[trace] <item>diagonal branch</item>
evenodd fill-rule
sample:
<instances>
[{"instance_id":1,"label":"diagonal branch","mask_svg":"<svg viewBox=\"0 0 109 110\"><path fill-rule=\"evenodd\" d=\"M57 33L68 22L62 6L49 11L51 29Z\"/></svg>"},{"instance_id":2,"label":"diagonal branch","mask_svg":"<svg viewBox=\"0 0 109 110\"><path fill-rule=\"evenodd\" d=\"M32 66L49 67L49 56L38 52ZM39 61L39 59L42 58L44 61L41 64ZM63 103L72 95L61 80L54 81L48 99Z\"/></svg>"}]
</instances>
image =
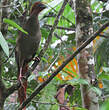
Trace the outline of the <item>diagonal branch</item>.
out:
<instances>
[{"instance_id":1,"label":"diagonal branch","mask_svg":"<svg viewBox=\"0 0 109 110\"><path fill-rule=\"evenodd\" d=\"M97 37L95 36L98 36L108 25L109 27L109 22L105 23L97 32L94 33L96 34L93 35L84 42L75 52L62 63L62 65L57 68L47 80L37 87L33 93L32 92L31 96L28 97L19 108L18 110L22 110L36 95L46 86L47 86L47 85L60 71L72 60L73 60L74 57L83 49L92 41Z\"/></svg>"}]
</instances>

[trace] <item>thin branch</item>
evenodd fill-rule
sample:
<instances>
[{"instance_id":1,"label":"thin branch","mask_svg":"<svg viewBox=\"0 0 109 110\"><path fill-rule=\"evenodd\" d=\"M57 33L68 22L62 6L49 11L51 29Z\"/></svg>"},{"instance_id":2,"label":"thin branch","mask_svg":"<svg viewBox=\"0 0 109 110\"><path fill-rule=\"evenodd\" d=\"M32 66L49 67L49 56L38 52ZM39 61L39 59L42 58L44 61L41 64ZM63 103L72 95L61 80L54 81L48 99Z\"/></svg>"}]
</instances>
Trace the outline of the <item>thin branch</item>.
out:
<instances>
[{"instance_id":1,"label":"thin branch","mask_svg":"<svg viewBox=\"0 0 109 110\"><path fill-rule=\"evenodd\" d=\"M80 51L84 49L88 44L96 38L96 36L98 36L108 25L109 27L109 22L105 23L97 32L94 33L96 34L93 35L84 42L75 52L62 63L62 65L57 68L47 80L37 87L33 93L32 92L31 96L28 97L22 104L19 108L18 110L22 110L36 95L46 86L47 86L50 81L65 67L71 60L73 60L74 57L79 53L80 53Z\"/></svg>"},{"instance_id":2,"label":"thin branch","mask_svg":"<svg viewBox=\"0 0 109 110\"><path fill-rule=\"evenodd\" d=\"M58 29L70 31L75 31L75 27L74 29L72 28L65 27L57 26L56 28ZM52 28L52 25L46 24L43 26L46 27Z\"/></svg>"}]
</instances>

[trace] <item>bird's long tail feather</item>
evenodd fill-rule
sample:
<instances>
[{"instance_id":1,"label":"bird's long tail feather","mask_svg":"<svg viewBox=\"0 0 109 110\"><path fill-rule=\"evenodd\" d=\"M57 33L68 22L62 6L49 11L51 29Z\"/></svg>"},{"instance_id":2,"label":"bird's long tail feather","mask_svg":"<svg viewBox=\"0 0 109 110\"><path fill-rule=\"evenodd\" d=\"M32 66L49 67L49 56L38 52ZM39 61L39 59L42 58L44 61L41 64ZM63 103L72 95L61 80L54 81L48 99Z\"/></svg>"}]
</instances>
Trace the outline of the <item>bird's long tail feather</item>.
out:
<instances>
[{"instance_id":1,"label":"bird's long tail feather","mask_svg":"<svg viewBox=\"0 0 109 110\"><path fill-rule=\"evenodd\" d=\"M24 77L26 72L27 72L28 68L28 66L23 66L21 69L20 67L21 71L19 75L19 79L21 83L21 86L18 91L18 98L20 102L21 105L23 102L26 98L26 93L27 85L27 81ZM25 108L22 110L26 110L26 106Z\"/></svg>"}]
</instances>

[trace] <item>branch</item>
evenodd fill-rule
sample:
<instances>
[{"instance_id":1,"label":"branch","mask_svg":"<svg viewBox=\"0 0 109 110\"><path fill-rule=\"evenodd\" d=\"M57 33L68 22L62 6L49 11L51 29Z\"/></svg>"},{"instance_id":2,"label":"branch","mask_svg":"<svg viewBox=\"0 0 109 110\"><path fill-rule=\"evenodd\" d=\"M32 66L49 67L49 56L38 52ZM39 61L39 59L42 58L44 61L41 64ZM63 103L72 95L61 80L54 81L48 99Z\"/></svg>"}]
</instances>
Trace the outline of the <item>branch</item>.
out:
<instances>
[{"instance_id":1,"label":"branch","mask_svg":"<svg viewBox=\"0 0 109 110\"><path fill-rule=\"evenodd\" d=\"M109 27L109 22L105 23L97 32L94 33L96 34L93 35L84 42L75 52L62 63L62 65L57 68L47 80L37 87L33 93L32 92L31 96L28 97L22 104L19 108L18 110L22 110L36 95L46 86L47 86L47 85L60 71L72 60L73 60L74 57L83 49L92 41L97 37L95 36L98 36L108 25ZM65 2L67 0L63 1Z\"/></svg>"},{"instance_id":2,"label":"branch","mask_svg":"<svg viewBox=\"0 0 109 110\"><path fill-rule=\"evenodd\" d=\"M14 92L14 91L19 89L21 85L21 82L19 81L18 80L16 84L12 84L14 85L12 86L6 90L8 92L5 93L5 97L7 97Z\"/></svg>"}]
</instances>

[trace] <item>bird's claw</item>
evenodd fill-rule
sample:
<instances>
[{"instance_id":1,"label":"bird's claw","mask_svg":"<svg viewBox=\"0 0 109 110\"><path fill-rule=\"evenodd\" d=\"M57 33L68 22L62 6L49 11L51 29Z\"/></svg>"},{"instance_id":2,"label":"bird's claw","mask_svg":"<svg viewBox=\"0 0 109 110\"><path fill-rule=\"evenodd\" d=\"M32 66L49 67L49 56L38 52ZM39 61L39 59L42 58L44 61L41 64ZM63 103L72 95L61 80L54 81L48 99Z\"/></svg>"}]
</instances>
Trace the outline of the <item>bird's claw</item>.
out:
<instances>
[{"instance_id":1,"label":"bird's claw","mask_svg":"<svg viewBox=\"0 0 109 110\"><path fill-rule=\"evenodd\" d=\"M21 76L20 74L19 79L20 82L22 87L25 88L24 84L22 84L26 81L26 77L25 76Z\"/></svg>"},{"instance_id":2,"label":"bird's claw","mask_svg":"<svg viewBox=\"0 0 109 110\"><path fill-rule=\"evenodd\" d=\"M40 58L39 57L35 57L34 59L33 57L33 61L35 61L39 62L40 60Z\"/></svg>"}]
</instances>

